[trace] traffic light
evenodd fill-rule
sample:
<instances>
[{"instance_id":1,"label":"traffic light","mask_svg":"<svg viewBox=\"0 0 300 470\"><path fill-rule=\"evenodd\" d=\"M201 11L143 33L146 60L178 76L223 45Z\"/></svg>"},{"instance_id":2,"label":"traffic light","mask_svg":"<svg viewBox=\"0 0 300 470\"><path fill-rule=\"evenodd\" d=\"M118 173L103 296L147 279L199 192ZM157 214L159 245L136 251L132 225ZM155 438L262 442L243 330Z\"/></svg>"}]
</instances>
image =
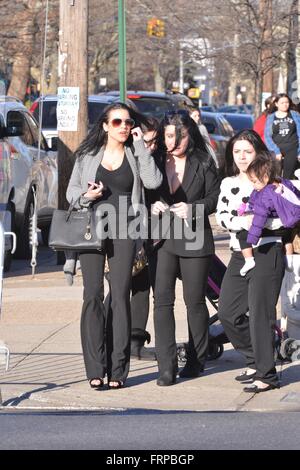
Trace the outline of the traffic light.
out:
<instances>
[{"instance_id":1,"label":"traffic light","mask_svg":"<svg viewBox=\"0 0 300 470\"><path fill-rule=\"evenodd\" d=\"M165 28L165 22L162 20L155 18L151 18L153 19L148 20L147 25L147 36L164 37L165 35L165 31L164 26Z\"/></svg>"}]
</instances>

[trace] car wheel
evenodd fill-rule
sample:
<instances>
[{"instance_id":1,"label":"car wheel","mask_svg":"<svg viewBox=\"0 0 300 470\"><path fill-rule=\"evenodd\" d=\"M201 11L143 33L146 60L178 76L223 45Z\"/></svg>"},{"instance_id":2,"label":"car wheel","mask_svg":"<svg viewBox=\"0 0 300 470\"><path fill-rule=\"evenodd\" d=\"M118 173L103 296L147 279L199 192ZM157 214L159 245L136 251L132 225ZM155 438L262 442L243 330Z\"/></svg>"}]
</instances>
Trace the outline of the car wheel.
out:
<instances>
[{"instance_id":1,"label":"car wheel","mask_svg":"<svg viewBox=\"0 0 300 470\"><path fill-rule=\"evenodd\" d=\"M33 223L34 205L34 201L32 196L30 196L28 203L25 210L24 217L23 228L22 232L17 234L17 241L16 258L23 259L30 259L32 253L31 242L33 234Z\"/></svg>"},{"instance_id":2,"label":"car wheel","mask_svg":"<svg viewBox=\"0 0 300 470\"><path fill-rule=\"evenodd\" d=\"M41 235L43 243L46 246L48 246L49 237L50 227L49 226L41 228Z\"/></svg>"},{"instance_id":3,"label":"car wheel","mask_svg":"<svg viewBox=\"0 0 300 470\"><path fill-rule=\"evenodd\" d=\"M215 360L219 358L223 353L224 352L224 348L223 344L211 343L209 343L208 348L207 356L207 360Z\"/></svg>"}]
</instances>

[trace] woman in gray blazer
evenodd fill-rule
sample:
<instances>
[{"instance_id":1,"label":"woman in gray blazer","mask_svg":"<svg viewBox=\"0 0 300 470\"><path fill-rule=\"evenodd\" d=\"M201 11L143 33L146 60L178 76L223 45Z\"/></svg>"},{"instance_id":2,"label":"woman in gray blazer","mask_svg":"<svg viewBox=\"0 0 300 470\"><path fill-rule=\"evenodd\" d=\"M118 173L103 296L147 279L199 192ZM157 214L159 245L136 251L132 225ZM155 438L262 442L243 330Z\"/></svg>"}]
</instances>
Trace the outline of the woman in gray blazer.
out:
<instances>
[{"instance_id":1,"label":"woman in gray blazer","mask_svg":"<svg viewBox=\"0 0 300 470\"><path fill-rule=\"evenodd\" d=\"M76 152L76 160L67 190L67 198L69 202L78 200L78 207L88 207L91 203L108 215L106 228L108 234L104 244L104 252L94 251L79 254L84 284L84 299L81 320L81 338L87 377L92 388L99 389L104 385L104 378L107 373L109 389L117 389L123 387L129 371L131 322L130 309L130 293L132 266L135 254L137 242L134 238L138 235L132 230L135 226L133 221L144 203L144 188L156 189L162 183L162 176L149 151L144 145L141 129L137 127L144 118L124 104L117 103L107 107L86 138ZM105 259L106 255L109 263L111 292L111 314L106 319L103 303L103 280ZM110 209L112 214L116 214L117 227L111 226Z\"/></svg>"}]
</instances>

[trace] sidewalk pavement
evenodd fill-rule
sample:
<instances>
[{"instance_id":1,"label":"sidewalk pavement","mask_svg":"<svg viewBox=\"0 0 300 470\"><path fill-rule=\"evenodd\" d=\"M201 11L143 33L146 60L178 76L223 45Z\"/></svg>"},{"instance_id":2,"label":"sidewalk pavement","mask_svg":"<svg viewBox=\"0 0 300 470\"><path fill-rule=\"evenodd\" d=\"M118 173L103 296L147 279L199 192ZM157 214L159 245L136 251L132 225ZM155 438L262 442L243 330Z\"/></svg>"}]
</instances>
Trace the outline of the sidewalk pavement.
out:
<instances>
[{"instance_id":1,"label":"sidewalk pavement","mask_svg":"<svg viewBox=\"0 0 300 470\"><path fill-rule=\"evenodd\" d=\"M40 252L41 261L34 279L31 278L30 269L16 261L13 262L13 270L4 280L2 311L0 326L0 338L9 346L11 354L9 371L5 373L4 361L0 357L0 389L2 397L2 410L8 408L46 410L52 409L65 410L79 409L90 410L115 410L138 409L206 411L291 411L300 410L300 362L278 364L278 371L282 385L280 389L256 395L242 392L243 386L233 379L244 367L243 358L233 350L231 344L225 345L225 351L219 359L207 362L206 369L201 377L194 379L179 379L176 385L169 387L160 387L156 386L157 370L156 362L132 360L128 379L125 388L116 391L105 388L100 391L91 390L86 380L80 342L80 315L82 300L82 281L81 274L77 275L73 286L67 286L61 266L56 266L56 256L41 246ZM187 337L186 315L183 302L181 285L178 280L176 290L176 314L177 342L184 342ZM224 240L222 232L215 230L217 255L227 264L229 257L228 240ZM154 347L154 340L152 306L148 328L152 337L150 347ZM213 314L213 307L208 307Z\"/></svg>"}]
</instances>

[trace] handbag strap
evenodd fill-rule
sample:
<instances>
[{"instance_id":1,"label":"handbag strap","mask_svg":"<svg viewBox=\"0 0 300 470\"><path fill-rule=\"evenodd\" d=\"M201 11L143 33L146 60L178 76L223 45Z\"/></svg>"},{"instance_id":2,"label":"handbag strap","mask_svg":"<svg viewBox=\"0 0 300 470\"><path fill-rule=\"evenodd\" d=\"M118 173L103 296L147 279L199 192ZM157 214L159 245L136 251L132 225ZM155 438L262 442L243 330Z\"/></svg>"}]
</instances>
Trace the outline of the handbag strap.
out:
<instances>
[{"instance_id":1,"label":"handbag strap","mask_svg":"<svg viewBox=\"0 0 300 470\"><path fill-rule=\"evenodd\" d=\"M79 201L81 197L80 195L75 201L71 200L71 202L68 209L66 216L66 221L68 221L70 217L71 213L73 210L75 206Z\"/></svg>"}]
</instances>

